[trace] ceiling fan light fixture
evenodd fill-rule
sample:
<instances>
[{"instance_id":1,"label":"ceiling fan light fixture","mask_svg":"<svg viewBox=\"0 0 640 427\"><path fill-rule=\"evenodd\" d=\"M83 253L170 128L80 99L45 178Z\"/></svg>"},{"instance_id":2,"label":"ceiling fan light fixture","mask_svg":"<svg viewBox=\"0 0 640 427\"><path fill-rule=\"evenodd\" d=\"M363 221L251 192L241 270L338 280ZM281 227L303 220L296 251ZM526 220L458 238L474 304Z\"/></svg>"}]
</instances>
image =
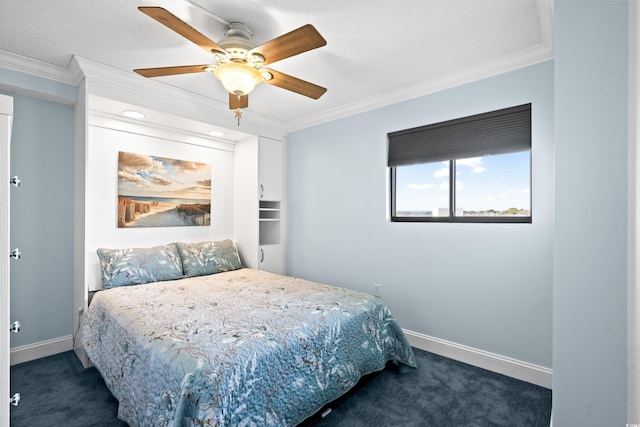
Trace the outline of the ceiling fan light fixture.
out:
<instances>
[{"instance_id":1,"label":"ceiling fan light fixture","mask_svg":"<svg viewBox=\"0 0 640 427\"><path fill-rule=\"evenodd\" d=\"M214 73L215 77L220 80L227 91L233 94L240 96L248 95L263 79L261 73L255 68L242 63L230 62L232 63L221 64L215 68Z\"/></svg>"}]
</instances>

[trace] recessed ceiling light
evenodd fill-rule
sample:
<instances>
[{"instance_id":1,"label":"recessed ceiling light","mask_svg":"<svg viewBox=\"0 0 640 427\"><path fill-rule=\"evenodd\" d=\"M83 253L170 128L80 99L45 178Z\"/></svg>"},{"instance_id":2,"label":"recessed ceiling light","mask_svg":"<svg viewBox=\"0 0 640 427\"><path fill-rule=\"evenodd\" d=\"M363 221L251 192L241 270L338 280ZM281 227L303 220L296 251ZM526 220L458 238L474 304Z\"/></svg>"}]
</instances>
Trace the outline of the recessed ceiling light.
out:
<instances>
[{"instance_id":1,"label":"recessed ceiling light","mask_svg":"<svg viewBox=\"0 0 640 427\"><path fill-rule=\"evenodd\" d=\"M145 115L142 113L137 111L131 110L126 110L121 113L126 117L136 119L141 119L145 118Z\"/></svg>"},{"instance_id":2,"label":"recessed ceiling light","mask_svg":"<svg viewBox=\"0 0 640 427\"><path fill-rule=\"evenodd\" d=\"M224 132L217 130L212 130L208 132L209 135L215 137L222 137L225 135Z\"/></svg>"}]
</instances>

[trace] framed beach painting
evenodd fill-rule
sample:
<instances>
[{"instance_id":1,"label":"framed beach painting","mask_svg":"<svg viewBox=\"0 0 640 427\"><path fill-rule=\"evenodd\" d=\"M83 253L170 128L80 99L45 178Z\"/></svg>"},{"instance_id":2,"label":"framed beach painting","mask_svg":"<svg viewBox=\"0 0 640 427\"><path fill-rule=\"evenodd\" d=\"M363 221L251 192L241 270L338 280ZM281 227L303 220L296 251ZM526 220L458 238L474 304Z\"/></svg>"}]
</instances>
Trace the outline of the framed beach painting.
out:
<instances>
[{"instance_id":1,"label":"framed beach painting","mask_svg":"<svg viewBox=\"0 0 640 427\"><path fill-rule=\"evenodd\" d=\"M211 168L210 164L125 152L118 152L118 228L141 227L209 226L211 219Z\"/></svg>"}]
</instances>

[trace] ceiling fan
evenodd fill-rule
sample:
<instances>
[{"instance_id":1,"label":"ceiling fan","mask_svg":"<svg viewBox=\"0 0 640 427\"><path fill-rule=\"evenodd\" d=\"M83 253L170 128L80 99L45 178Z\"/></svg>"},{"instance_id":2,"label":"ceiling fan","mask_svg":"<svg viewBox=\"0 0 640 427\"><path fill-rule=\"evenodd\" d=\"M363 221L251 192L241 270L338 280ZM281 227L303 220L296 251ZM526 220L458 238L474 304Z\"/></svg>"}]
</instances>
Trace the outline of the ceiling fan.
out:
<instances>
[{"instance_id":1,"label":"ceiling fan","mask_svg":"<svg viewBox=\"0 0 640 427\"><path fill-rule=\"evenodd\" d=\"M227 26L224 39L216 43L162 7L144 7L140 6L139 10L167 27L214 55L217 64L209 64L136 69L132 70L145 77L154 77L203 72L212 72L229 93L229 108L236 110L236 116L239 120L242 114L240 108L248 108L248 95L257 85L263 82L315 99L321 97L328 89L263 66L327 45L326 41L312 25L308 24L255 47L249 42L252 34L249 28L243 23L233 22Z\"/></svg>"}]
</instances>

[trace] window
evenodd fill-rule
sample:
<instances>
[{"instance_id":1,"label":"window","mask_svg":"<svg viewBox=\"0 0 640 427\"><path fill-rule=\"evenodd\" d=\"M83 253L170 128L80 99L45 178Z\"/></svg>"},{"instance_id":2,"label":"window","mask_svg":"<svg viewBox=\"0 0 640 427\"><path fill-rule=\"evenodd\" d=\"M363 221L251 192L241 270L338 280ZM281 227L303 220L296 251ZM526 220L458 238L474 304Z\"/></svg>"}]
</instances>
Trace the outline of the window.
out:
<instances>
[{"instance_id":1,"label":"window","mask_svg":"<svg viewBox=\"0 0 640 427\"><path fill-rule=\"evenodd\" d=\"M489 222L528 223L532 222L531 209L531 104L519 106L393 133L389 134L389 162L391 185L391 220L397 222Z\"/></svg>"}]
</instances>

